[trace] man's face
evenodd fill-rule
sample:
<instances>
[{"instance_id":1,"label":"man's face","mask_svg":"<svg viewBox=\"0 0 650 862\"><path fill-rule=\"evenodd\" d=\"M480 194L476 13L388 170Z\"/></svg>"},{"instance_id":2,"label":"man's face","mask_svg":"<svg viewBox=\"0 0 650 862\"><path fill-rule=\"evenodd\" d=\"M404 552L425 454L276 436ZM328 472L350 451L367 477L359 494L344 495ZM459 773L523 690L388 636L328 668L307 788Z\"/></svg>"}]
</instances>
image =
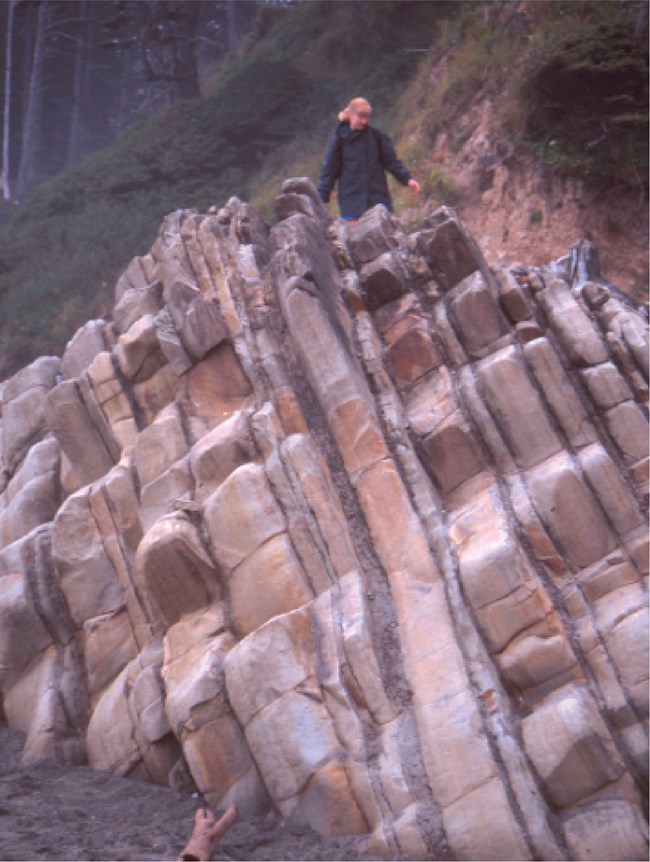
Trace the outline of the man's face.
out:
<instances>
[{"instance_id":1,"label":"man's face","mask_svg":"<svg viewBox=\"0 0 650 862\"><path fill-rule=\"evenodd\" d=\"M367 112L362 111L357 113L352 113L350 117L350 128L354 131L360 131L366 128L368 124L370 116L371 115Z\"/></svg>"}]
</instances>

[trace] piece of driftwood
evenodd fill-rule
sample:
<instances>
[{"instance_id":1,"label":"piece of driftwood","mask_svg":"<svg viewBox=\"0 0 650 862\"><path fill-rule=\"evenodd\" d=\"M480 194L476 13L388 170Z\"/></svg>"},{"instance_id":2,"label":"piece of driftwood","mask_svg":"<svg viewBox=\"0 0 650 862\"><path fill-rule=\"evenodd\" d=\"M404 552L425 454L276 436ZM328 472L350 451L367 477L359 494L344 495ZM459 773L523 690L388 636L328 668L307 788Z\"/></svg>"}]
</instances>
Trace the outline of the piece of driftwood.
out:
<instances>
[{"instance_id":1,"label":"piece of driftwood","mask_svg":"<svg viewBox=\"0 0 650 862\"><path fill-rule=\"evenodd\" d=\"M208 862L219 841L236 820L238 816L238 811L235 805L231 805L218 821L210 810L200 808L196 811L194 827L190 839L178 858L178 862Z\"/></svg>"}]
</instances>

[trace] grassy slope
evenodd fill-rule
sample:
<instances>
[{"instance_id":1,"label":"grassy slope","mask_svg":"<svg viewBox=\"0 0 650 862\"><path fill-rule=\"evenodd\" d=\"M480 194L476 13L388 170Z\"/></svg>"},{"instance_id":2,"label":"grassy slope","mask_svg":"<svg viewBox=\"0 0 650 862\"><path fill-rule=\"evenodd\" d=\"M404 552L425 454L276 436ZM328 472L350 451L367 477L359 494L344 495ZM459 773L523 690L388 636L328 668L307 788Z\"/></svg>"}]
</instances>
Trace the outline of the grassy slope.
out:
<instances>
[{"instance_id":1,"label":"grassy slope","mask_svg":"<svg viewBox=\"0 0 650 862\"><path fill-rule=\"evenodd\" d=\"M222 63L203 100L183 103L130 131L121 141L63 173L35 193L0 231L0 379L38 355L60 352L80 324L111 309L113 281L131 257L147 251L165 214L177 208L203 208L222 203L233 194L250 199L261 171L277 170L276 189L286 146L295 154L308 138L314 147L316 134L322 139L339 108L360 91L370 98L390 105L417 66L405 47L426 47L436 35L436 21L453 7L443 2L349 2L345 0L265 9L256 34L239 54Z\"/></svg>"},{"instance_id":2,"label":"grassy slope","mask_svg":"<svg viewBox=\"0 0 650 862\"><path fill-rule=\"evenodd\" d=\"M272 217L271 203L283 177L304 174L316 177L326 138L342 105L352 96L363 94L377 106L375 121L394 135L400 152L410 164L428 152L440 129L459 130L457 145L462 146L463 107L484 84L508 90L513 123L512 136L519 146L541 146L549 130L532 122L546 94L535 89L534 81L546 82L543 72L571 77L566 65L558 64L557 35L592 33L595 59L582 49L575 57L578 77L600 60L608 37L597 7L617 8L616 26L631 34L631 5L604 3L536 4L546 11L538 20L506 19L512 4L492 4L501 11L486 20L485 7L475 3L344 0L340 2L311 2L264 10L257 33L237 55L223 62L204 88L207 95L200 101L184 103L131 131L120 142L61 174L36 192L0 232L0 379L43 353L60 354L77 327L90 318L107 313L113 302L113 282L131 257L147 251L166 212L183 207L205 209L235 194L259 205L268 218ZM580 160L582 131L565 122L553 128L557 167L597 172L597 166ZM425 191L434 200L453 203L453 176L425 175ZM617 112L628 126L645 122L633 105ZM513 86L512 63L527 71L528 90ZM431 70L446 56L446 75L434 81ZM625 65L625 75L638 75L638 67ZM412 52L431 47L430 53Z\"/></svg>"}]
</instances>

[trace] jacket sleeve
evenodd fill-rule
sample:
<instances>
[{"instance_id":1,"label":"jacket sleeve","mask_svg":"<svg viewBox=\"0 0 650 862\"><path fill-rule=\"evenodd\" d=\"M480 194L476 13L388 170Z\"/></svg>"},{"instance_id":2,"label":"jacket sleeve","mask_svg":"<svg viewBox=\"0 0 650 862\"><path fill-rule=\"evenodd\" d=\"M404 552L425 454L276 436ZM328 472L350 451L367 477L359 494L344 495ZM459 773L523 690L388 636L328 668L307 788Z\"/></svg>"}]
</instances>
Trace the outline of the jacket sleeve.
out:
<instances>
[{"instance_id":1,"label":"jacket sleeve","mask_svg":"<svg viewBox=\"0 0 650 862\"><path fill-rule=\"evenodd\" d=\"M411 177L411 173L399 159L397 156L393 143L387 134L377 129L379 137L379 141L380 157L383 168L390 173L403 185L407 185Z\"/></svg>"},{"instance_id":2,"label":"jacket sleeve","mask_svg":"<svg viewBox=\"0 0 650 862\"><path fill-rule=\"evenodd\" d=\"M324 203L328 203L334 186L341 172L341 150L339 136L335 133L329 141L320 175L317 189L320 197Z\"/></svg>"}]
</instances>

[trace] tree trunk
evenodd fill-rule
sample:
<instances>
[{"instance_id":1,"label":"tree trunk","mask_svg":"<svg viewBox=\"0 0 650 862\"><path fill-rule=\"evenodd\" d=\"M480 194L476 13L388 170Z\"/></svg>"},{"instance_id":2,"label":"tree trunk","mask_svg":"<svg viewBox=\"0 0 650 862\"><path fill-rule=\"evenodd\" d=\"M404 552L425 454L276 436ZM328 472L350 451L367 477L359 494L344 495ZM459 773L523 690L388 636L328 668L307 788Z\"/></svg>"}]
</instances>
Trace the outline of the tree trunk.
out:
<instances>
[{"instance_id":1,"label":"tree trunk","mask_svg":"<svg viewBox=\"0 0 650 862\"><path fill-rule=\"evenodd\" d=\"M226 26L227 48L230 52L236 48L239 41L239 35L237 23L237 15L236 0L226 0Z\"/></svg>"},{"instance_id":2,"label":"tree trunk","mask_svg":"<svg viewBox=\"0 0 650 862\"><path fill-rule=\"evenodd\" d=\"M38 181L38 151L41 144L42 102L44 79L45 40L49 11L48 0L43 0L39 5L33 54L31 61L25 110L24 114L20 164L18 172L17 185L19 195L23 196L34 188Z\"/></svg>"},{"instance_id":3,"label":"tree trunk","mask_svg":"<svg viewBox=\"0 0 650 862\"><path fill-rule=\"evenodd\" d=\"M196 46L195 41L197 24L199 19L200 5L196 3L189 3L182 6L182 13L177 22L177 31L174 46L173 77L175 88L175 98L180 99L193 99L199 96L198 74L196 60Z\"/></svg>"},{"instance_id":4,"label":"tree trunk","mask_svg":"<svg viewBox=\"0 0 650 862\"><path fill-rule=\"evenodd\" d=\"M79 17L83 21L79 38L76 44L73 83L73 93L67 147L66 164L73 164L80 160L84 153L83 117L87 96L89 77L89 51L90 39L89 0L81 0L79 12Z\"/></svg>"},{"instance_id":5,"label":"tree trunk","mask_svg":"<svg viewBox=\"0 0 650 862\"><path fill-rule=\"evenodd\" d=\"M120 86L120 99L116 121L117 132L119 136L129 127L130 119L129 103L133 88L133 56L131 51L127 50L125 53Z\"/></svg>"},{"instance_id":6,"label":"tree trunk","mask_svg":"<svg viewBox=\"0 0 650 862\"><path fill-rule=\"evenodd\" d=\"M643 39L648 26L648 15L649 11L647 2L644 2L640 8L635 27L635 39L639 41Z\"/></svg>"},{"instance_id":7,"label":"tree trunk","mask_svg":"<svg viewBox=\"0 0 650 862\"><path fill-rule=\"evenodd\" d=\"M3 140L2 145L2 166L1 179L3 199L9 202L12 198L10 184L10 145L11 123L12 79L12 66L14 15L17 0L10 0L7 9L7 27L4 88Z\"/></svg>"}]
</instances>

